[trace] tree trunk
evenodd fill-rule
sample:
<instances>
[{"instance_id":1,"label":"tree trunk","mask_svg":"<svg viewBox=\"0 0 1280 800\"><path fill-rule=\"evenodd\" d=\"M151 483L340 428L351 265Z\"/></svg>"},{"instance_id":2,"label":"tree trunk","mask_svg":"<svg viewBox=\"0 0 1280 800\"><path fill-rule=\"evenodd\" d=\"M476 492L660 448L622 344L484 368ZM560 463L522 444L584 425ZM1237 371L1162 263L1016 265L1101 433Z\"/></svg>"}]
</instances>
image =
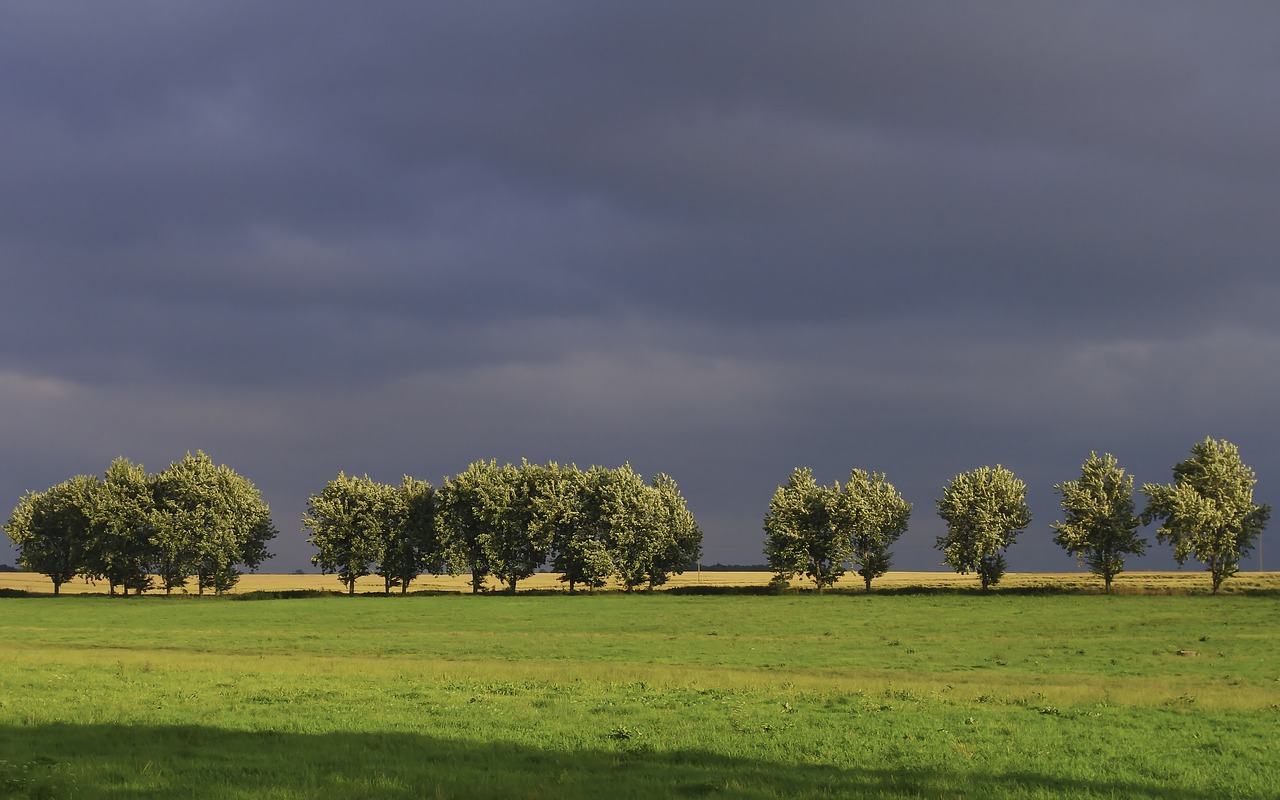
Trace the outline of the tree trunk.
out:
<instances>
[{"instance_id":1,"label":"tree trunk","mask_svg":"<svg viewBox=\"0 0 1280 800\"><path fill-rule=\"evenodd\" d=\"M53 585L53 594L57 597L60 593L60 582L54 580Z\"/></svg>"},{"instance_id":2,"label":"tree trunk","mask_svg":"<svg viewBox=\"0 0 1280 800\"><path fill-rule=\"evenodd\" d=\"M1111 594L1112 588L1112 582L1113 576L1108 574L1109 575L1104 575L1104 593Z\"/></svg>"},{"instance_id":3,"label":"tree trunk","mask_svg":"<svg viewBox=\"0 0 1280 800\"><path fill-rule=\"evenodd\" d=\"M354 595L355 581L353 577L348 583L348 595Z\"/></svg>"},{"instance_id":4,"label":"tree trunk","mask_svg":"<svg viewBox=\"0 0 1280 800\"><path fill-rule=\"evenodd\" d=\"M989 590L989 581L987 573L983 570L980 570L981 591L985 592Z\"/></svg>"},{"instance_id":5,"label":"tree trunk","mask_svg":"<svg viewBox=\"0 0 1280 800\"><path fill-rule=\"evenodd\" d=\"M400 587L400 593L403 595L407 594L407 589L409 581L407 580L402 580Z\"/></svg>"},{"instance_id":6,"label":"tree trunk","mask_svg":"<svg viewBox=\"0 0 1280 800\"><path fill-rule=\"evenodd\" d=\"M872 590L872 578L864 576L865 584L865 591L868 593Z\"/></svg>"},{"instance_id":7,"label":"tree trunk","mask_svg":"<svg viewBox=\"0 0 1280 800\"><path fill-rule=\"evenodd\" d=\"M570 577L569 584L569 593L574 595L575 591L575 581Z\"/></svg>"}]
</instances>

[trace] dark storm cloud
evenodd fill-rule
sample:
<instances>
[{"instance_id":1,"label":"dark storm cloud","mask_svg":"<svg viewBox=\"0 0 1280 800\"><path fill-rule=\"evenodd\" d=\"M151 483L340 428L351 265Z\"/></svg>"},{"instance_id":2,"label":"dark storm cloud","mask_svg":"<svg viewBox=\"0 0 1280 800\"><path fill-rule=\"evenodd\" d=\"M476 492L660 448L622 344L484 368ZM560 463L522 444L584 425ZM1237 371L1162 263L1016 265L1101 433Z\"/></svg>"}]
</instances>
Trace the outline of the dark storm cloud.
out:
<instances>
[{"instance_id":1,"label":"dark storm cloud","mask_svg":"<svg viewBox=\"0 0 1280 800\"><path fill-rule=\"evenodd\" d=\"M0 487L15 496L126 453L156 468L198 446L247 473L267 491L291 536L305 496L340 468L394 480L402 470L435 480L482 456L635 464L677 475L707 531L711 559L756 560L762 505L792 465L811 464L829 481L857 466L887 471L918 505L907 553L914 566L935 564L931 497L958 470L1001 460L1032 482L1039 538L1054 511L1048 485L1069 477L1090 449L1112 449L1144 480L1158 480L1205 433L1236 439L1263 476L1280 469L1267 414L1280 392L1276 375L1280 181L1280 12L1265 4L1077 3L1056 5L657 3L620 7L581 3L120 3L9 4L0 14L0 379L9 462ZM1027 565L1059 565L1042 545Z\"/></svg>"}]
</instances>

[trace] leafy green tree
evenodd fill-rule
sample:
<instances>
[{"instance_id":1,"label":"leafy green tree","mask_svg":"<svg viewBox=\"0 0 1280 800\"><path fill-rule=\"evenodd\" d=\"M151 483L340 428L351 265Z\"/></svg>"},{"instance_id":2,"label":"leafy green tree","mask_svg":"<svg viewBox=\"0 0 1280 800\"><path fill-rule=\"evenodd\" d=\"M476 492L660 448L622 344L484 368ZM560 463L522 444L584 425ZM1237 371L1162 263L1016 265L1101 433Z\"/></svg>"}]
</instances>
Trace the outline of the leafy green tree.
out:
<instances>
[{"instance_id":1,"label":"leafy green tree","mask_svg":"<svg viewBox=\"0 0 1280 800\"><path fill-rule=\"evenodd\" d=\"M78 475L43 492L27 492L16 506L5 528L18 549L18 563L25 569L43 574L51 579L55 596L60 593L60 586L79 574L85 555L85 549L92 536L92 516L101 482L94 476Z\"/></svg>"},{"instance_id":2,"label":"leafy green tree","mask_svg":"<svg viewBox=\"0 0 1280 800\"><path fill-rule=\"evenodd\" d=\"M649 490L653 497L654 519L654 538L653 555L648 569L649 589L665 584L672 574L678 575L701 557L702 534L674 479L664 473L660 473L652 479Z\"/></svg>"},{"instance_id":3,"label":"leafy green tree","mask_svg":"<svg viewBox=\"0 0 1280 800\"><path fill-rule=\"evenodd\" d=\"M775 491L764 519L766 537L764 550L770 567L781 582L796 574L803 574L814 581L818 592L838 581L845 571L845 565L850 556L850 537L833 524L833 489L818 485L810 468L796 468L789 477L788 483Z\"/></svg>"},{"instance_id":4,"label":"leafy green tree","mask_svg":"<svg viewBox=\"0 0 1280 800\"><path fill-rule=\"evenodd\" d=\"M551 565L560 575L559 580L568 584L570 593L575 593L577 585L584 585L590 590L602 587L614 572L614 566L606 542L606 535L601 526L592 522L598 515L592 514L589 507L590 494L589 487L599 467L585 473L573 465L560 465L553 462L547 466L535 502L536 514L540 521L552 534Z\"/></svg>"},{"instance_id":5,"label":"leafy green tree","mask_svg":"<svg viewBox=\"0 0 1280 800\"><path fill-rule=\"evenodd\" d=\"M390 594L393 587L408 585L402 580L407 577L410 581L420 573L408 574L414 565L401 560L406 554L402 547L404 518L407 512L406 498L401 494L399 487L375 481L366 476L359 480L357 489L360 495L359 511L356 520L366 545L366 551L371 559L369 571L384 580L384 594Z\"/></svg>"},{"instance_id":6,"label":"leafy green tree","mask_svg":"<svg viewBox=\"0 0 1280 800\"><path fill-rule=\"evenodd\" d=\"M308 512L302 522L312 533L308 541L319 550L311 562L321 568L324 574L336 574L347 588L349 594L354 594L355 583L361 577L369 575L382 558L384 543L389 539L384 487L366 476L357 478L340 472L337 478L329 481L320 493L311 495L308 501Z\"/></svg>"},{"instance_id":7,"label":"leafy green tree","mask_svg":"<svg viewBox=\"0 0 1280 800\"><path fill-rule=\"evenodd\" d=\"M440 575L444 570L442 553L436 521L437 493L430 483L404 475L402 484L394 489L386 499L392 524L386 529L390 537L383 547L383 555L377 571L387 582L387 592L393 584L399 586L401 593L406 593L410 583L424 572Z\"/></svg>"},{"instance_id":8,"label":"leafy green tree","mask_svg":"<svg viewBox=\"0 0 1280 800\"><path fill-rule=\"evenodd\" d=\"M849 480L832 498L832 525L838 535L847 537L849 542L847 553L849 560L857 566L857 572L864 580L867 592L871 590L872 580L885 574L892 565L891 547L906 530L912 505L907 503L882 473L870 473L856 469L851 472Z\"/></svg>"},{"instance_id":9,"label":"leafy green tree","mask_svg":"<svg viewBox=\"0 0 1280 800\"><path fill-rule=\"evenodd\" d=\"M474 591L479 591L486 574L496 575L511 593L519 583L550 560L573 592L580 582L591 588L601 587L610 575L617 575L628 592L647 582L650 589L665 582L670 574L682 571L700 552L701 534L673 479L661 474L650 487L629 465L613 470L595 466L586 474L574 467L523 463L518 467L481 461L446 482L440 493L438 517L448 564L453 571L471 570Z\"/></svg>"},{"instance_id":10,"label":"leafy green tree","mask_svg":"<svg viewBox=\"0 0 1280 800\"><path fill-rule=\"evenodd\" d=\"M127 597L130 589L140 594L152 586L150 569L156 557L152 542L155 514L154 481L141 465L119 456L108 466L99 490L94 493L95 502L91 515L92 535L86 549L82 572L90 580L107 580L112 594L119 585Z\"/></svg>"},{"instance_id":11,"label":"leafy green tree","mask_svg":"<svg viewBox=\"0 0 1280 800\"><path fill-rule=\"evenodd\" d=\"M1253 503L1254 471L1242 462L1235 444L1207 438L1193 447L1191 457L1175 465L1173 485L1143 484L1142 491L1148 503L1141 516L1145 525L1159 519L1158 541L1172 543L1176 560L1182 565L1190 556L1205 564L1211 576L1212 592L1217 594L1223 581L1236 573L1242 556L1250 552L1269 519L1271 507Z\"/></svg>"},{"instance_id":12,"label":"leafy green tree","mask_svg":"<svg viewBox=\"0 0 1280 800\"><path fill-rule=\"evenodd\" d=\"M267 543L279 533L272 522L269 508L252 482L225 465L219 465L210 474L215 487L213 499L221 517L203 529L199 538L199 557L196 574L199 593L211 588L219 594L232 588L239 581L241 565L253 571L272 555L267 551ZM211 464L203 452L196 455Z\"/></svg>"},{"instance_id":13,"label":"leafy green tree","mask_svg":"<svg viewBox=\"0 0 1280 800\"><path fill-rule=\"evenodd\" d=\"M578 585L586 586L590 592L605 585L616 570L607 543L603 540L591 534L589 528L575 528L567 535L557 541L553 568L561 572L560 581L568 583L570 594L574 593Z\"/></svg>"},{"instance_id":14,"label":"leafy green tree","mask_svg":"<svg viewBox=\"0 0 1280 800\"><path fill-rule=\"evenodd\" d=\"M1050 525L1057 532L1053 541L1104 580L1105 591L1110 594L1113 578L1123 570L1126 556L1144 554L1146 542L1137 533L1141 520L1136 516L1133 495L1133 477L1126 475L1114 456L1108 453L1101 457L1092 451L1087 461L1083 464L1080 479L1053 485L1054 491L1060 495L1065 520Z\"/></svg>"},{"instance_id":15,"label":"leafy green tree","mask_svg":"<svg viewBox=\"0 0 1280 800\"><path fill-rule=\"evenodd\" d=\"M485 579L492 573L483 539L488 532L488 519L485 511L492 475L498 469L495 462L478 461L469 465L467 469L452 478L445 478L439 491L437 516L447 571L453 575L465 572L470 574L473 594L483 590Z\"/></svg>"},{"instance_id":16,"label":"leafy green tree","mask_svg":"<svg viewBox=\"0 0 1280 800\"><path fill-rule=\"evenodd\" d=\"M529 577L546 562L549 553L553 531L550 527L542 524L536 512L536 501L543 472L542 467L523 461L519 467L506 464L499 467L493 461L483 469L483 479L478 482L476 496L483 528L479 538L479 544L490 571L504 583L508 592L515 593L519 580Z\"/></svg>"},{"instance_id":17,"label":"leafy green tree","mask_svg":"<svg viewBox=\"0 0 1280 800\"><path fill-rule=\"evenodd\" d=\"M213 546L205 539L217 537L216 528L226 520L225 504L218 485L217 468L204 453L188 454L154 477L155 508L153 513L151 542L155 553L154 569L167 595L175 588L183 586L188 578L199 570L202 554Z\"/></svg>"},{"instance_id":18,"label":"leafy green tree","mask_svg":"<svg viewBox=\"0 0 1280 800\"><path fill-rule=\"evenodd\" d=\"M650 580L656 549L655 536L658 498L650 491L643 478L627 463L615 469L597 470L589 485L590 497L588 506L591 522L602 534L617 577L628 593Z\"/></svg>"},{"instance_id":19,"label":"leafy green tree","mask_svg":"<svg viewBox=\"0 0 1280 800\"><path fill-rule=\"evenodd\" d=\"M944 489L943 497L937 501L938 514L948 525L948 534L937 539L937 547L944 552L944 562L960 574L977 571L984 591L998 583L1006 568L1004 553L1015 541L1017 536L1030 524L1031 514L1026 502L1026 486L1012 472L998 465L994 468L984 467L955 476Z\"/></svg>"},{"instance_id":20,"label":"leafy green tree","mask_svg":"<svg viewBox=\"0 0 1280 800\"><path fill-rule=\"evenodd\" d=\"M591 590L602 587L620 571L614 560L614 521L623 516L625 491L619 486L624 473L598 465L581 474L575 513L571 523L560 532L556 540L555 567L563 573L561 579L570 583L571 591L577 583L583 583ZM635 477L628 475L632 483Z\"/></svg>"}]
</instances>

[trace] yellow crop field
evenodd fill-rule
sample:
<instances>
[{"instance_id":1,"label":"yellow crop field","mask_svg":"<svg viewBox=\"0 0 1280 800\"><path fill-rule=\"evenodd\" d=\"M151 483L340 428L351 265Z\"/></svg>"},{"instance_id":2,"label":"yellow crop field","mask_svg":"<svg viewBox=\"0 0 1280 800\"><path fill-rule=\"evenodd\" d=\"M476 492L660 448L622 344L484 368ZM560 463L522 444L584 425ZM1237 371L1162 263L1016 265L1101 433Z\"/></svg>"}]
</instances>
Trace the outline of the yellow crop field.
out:
<instances>
[{"instance_id":1,"label":"yellow crop field","mask_svg":"<svg viewBox=\"0 0 1280 800\"><path fill-rule=\"evenodd\" d=\"M1141 571L1123 573L1116 578L1112 590L1118 594L1179 594L1208 592L1209 578L1204 572L1187 570L1167 572ZM231 593L317 590L339 592L345 589L336 576L315 574L245 574ZM996 589L1083 591L1101 591L1101 581L1087 572L1066 573L1007 573ZM934 589L971 589L977 587L977 578L948 572L894 571L876 580L873 586L876 590ZM671 578L660 590L700 587L729 589L767 586L772 576L765 572L691 571ZM1221 592L1280 591L1280 572L1243 572L1227 580ZM411 584L410 591L470 593L470 575L422 576ZM46 576L27 572L2 572L0 576L0 589L17 590L36 594L53 592ZM541 573L519 582L520 591L568 591L556 574ZM107 585L102 582L94 584L78 578L63 585L61 592L70 594L107 593ZM370 576L357 581L356 592L374 593L383 591L382 578ZM842 592L862 592L862 582L856 575L847 577L834 588ZM802 578L791 582L793 588L804 589L813 587ZM494 592L500 589L498 582L490 578L485 587ZM621 591L621 585L608 586L605 591ZM194 586L185 591L194 593Z\"/></svg>"}]
</instances>

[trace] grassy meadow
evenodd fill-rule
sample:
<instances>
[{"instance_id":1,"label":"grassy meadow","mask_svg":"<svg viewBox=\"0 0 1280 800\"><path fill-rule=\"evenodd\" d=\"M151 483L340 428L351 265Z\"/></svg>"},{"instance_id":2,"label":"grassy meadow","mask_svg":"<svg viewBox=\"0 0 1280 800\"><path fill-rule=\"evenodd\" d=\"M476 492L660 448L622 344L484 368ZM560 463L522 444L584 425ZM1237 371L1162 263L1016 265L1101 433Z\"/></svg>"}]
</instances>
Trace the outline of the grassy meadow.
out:
<instances>
[{"instance_id":1,"label":"grassy meadow","mask_svg":"<svg viewBox=\"0 0 1280 800\"><path fill-rule=\"evenodd\" d=\"M73 596L0 597L0 796L371 798L448 797L1004 797L1271 798L1280 782L1280 596L1264 589L1250 595L1125 594L946 591L764 595L656 593L652 595L534 593L515 597L436 594L278 599ZM313 588L318 576L261 576L240 591Z\"/></svg>"}]
</instances>

